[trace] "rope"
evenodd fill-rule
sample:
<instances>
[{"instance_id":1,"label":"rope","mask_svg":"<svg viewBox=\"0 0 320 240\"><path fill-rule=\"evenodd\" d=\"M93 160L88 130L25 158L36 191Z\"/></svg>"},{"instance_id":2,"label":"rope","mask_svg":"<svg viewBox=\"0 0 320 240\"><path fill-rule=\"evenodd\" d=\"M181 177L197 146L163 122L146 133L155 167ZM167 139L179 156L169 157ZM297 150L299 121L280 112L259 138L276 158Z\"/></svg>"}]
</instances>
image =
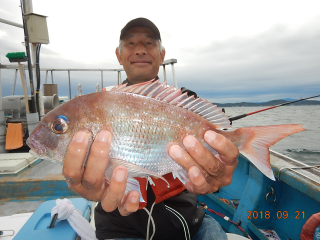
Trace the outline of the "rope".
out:
<instances>
[{"instance_id":1,"label":"rope","mask_svg":"<svg viewBox=\"0 0 320 240\"><path fill-rule=\"evenodd\" d=\"M51 217L53 217L56 213L58 216L57 221L65 220L66 219L74 230L80 236L82 240L96 240L95 231L89 223L82 215L81 211L75 208L71 201L67 199L57 199L56 202L57 205L51 210Z\"/></svg>"},{"instance_id":2,"label":"rope","mask_svg":"<svg viewBox=\"0 0 320 240\"><path fill-rule=\"evenodd\" d=\"M185 239L189 239L190 240L191 240L189 229L186 221L182 215L177 211L166 205L165 206L167 209L168 210L172 213L181 221L184 231L185 235ZM188 238L187 238L187 234L188 234ZM186 230L187 228L187 232Z\"/></svg>"},{"instance_id":3,"label":"rope","mask_svg":"<svg viewBox=\"0 0 320 240\"><path fill-rule=\"evenodd\" d=\"M148 240L152 240L153 237L156 231L155 225L152 215L153 208L155 204L154 202L150 210L150 213L147 208L144 207L143 209L148 213L149 217L148 219L147 230L146 240ZM153 233L151 237L150 238L150 239L149 238L149 232L150 224L150 220L151 220L153 227Z\"/></svg>"}]
</instances>

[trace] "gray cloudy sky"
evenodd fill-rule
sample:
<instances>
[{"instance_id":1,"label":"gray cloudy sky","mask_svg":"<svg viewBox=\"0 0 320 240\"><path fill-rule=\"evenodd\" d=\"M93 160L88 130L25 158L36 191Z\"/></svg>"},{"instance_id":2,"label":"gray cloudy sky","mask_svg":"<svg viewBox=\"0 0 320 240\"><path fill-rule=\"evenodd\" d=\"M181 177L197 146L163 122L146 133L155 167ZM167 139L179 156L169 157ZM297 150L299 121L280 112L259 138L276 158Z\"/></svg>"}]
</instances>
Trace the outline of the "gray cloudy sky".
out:
<instances>
[{"instance_id":1,"label":"gray cloudy sky","mask_svg":"<svg viewBox=\"0 0 320 240\"><path fill-rule=\"evenodd\" d=\"M50 44L41 46L40 64L42 68L120 68L114 52L117 45L121 28L130 20L137 17L146 17L153 21L159 28L166 51L166 59L174 58L178 60L175 69L179 87L185 86L195 91L203 98L216 102L231 102L252 101L257 102L283 98L299 98L320 94L320 2L316 0L266 1L163 1L159 2L141 1L104 1L100 0L86 1L67 1L57 0L53 1L33 0L33 9L35 13L48 16L47 20L50 40ZM2 64L10 64L5 56L9 52L24 51L22 29L0 23L0 60ZM72 95L76 95L76 86L81 82L84 93L94 92L96 83L100 83L100 73L82 73L71 72ZM0 0L0 18L22 24L19 0ZM10 95L15 71L1 70L3 96ZM58 85L59 96L68 96L67 72L54 73L54 80ZM117 77L116 72L104 73L104 85L115 85ZM22 94L20 79L17 85L16 94ZM168 68L169 83L172 84L171 68ZM46 75L42 72L42 82ZM159 75L162 79L162 68Z\"/></svg>"}]
</instances>

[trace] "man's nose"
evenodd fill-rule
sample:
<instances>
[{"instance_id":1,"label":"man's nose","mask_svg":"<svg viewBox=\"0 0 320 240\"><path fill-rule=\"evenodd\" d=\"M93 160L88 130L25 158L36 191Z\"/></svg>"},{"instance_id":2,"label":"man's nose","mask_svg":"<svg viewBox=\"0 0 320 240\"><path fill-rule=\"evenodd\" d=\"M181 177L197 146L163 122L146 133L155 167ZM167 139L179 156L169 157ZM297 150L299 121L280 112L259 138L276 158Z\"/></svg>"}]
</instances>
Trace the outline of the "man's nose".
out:
<instances>
[{"instance_id":1,"label":"man's nose","mask_svg":"<svg viewBox=\"0 0 320 240\"><path fill-rule=\"evenodd\" d=\"M142 44L138 44L136 48L135 54L138 55L146 55L147 54L145 46Z\"/></svg>"}]
</instances>

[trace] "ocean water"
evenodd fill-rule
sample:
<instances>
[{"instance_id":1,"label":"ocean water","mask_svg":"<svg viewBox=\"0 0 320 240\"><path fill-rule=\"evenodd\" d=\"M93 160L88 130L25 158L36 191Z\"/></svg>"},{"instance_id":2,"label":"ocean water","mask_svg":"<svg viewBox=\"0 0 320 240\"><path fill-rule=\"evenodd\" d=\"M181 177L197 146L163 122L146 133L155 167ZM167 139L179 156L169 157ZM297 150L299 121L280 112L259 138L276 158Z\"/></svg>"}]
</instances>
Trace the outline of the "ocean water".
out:
<instances>
[{"instance_id":1,"label":"ocean water","mask_svg":"<svg viewBox=\"0 0 320 240\"><path fill-rule=\"evenodd\" d=\"M288 124L302 124L306 130L287 137L281 140L270 148L271 149L304 163L312 166L316 165L320 165L320 106L284 106L251 115L241 119L234 121L232 125L234 129L242 127ZM266 107L228 107L230 108L225 108L226 114L230 117L232 117L262 109Z\"/></svg>"}]
</instances>

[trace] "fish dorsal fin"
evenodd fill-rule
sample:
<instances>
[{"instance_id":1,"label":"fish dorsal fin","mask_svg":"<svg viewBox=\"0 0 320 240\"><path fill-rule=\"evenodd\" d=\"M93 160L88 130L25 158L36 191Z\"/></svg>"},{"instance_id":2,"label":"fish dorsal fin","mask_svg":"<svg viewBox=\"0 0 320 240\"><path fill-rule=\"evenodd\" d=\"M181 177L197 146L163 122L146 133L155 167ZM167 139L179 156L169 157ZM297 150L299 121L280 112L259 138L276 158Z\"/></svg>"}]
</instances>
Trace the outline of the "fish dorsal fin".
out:
<instances>
[{"instance_id":1,"label":"fish dorsal fin","mask_svg":"<svg viewBox=\"0 0 320 240\"><path fill-rule=\"evenodd\" d=\"M166 82L162 83L158 82L161 80L156 80L152 79L152 80L145 82L133 85L127 86L127 84L121 84L117 86L110 90L114 92L125 92L134 94L138 94L144 96L156 99L160 101L163 101L169 104L186 109L199 115L208 121L216 126L216 128L231 128L230 122L228 118L225 114L221 109L206 100L199 98L194 98L194 96L188 96L187 93L182 93L180 89L175 89L173 85L169 87Z\"/></svg>"}]
</instances>

